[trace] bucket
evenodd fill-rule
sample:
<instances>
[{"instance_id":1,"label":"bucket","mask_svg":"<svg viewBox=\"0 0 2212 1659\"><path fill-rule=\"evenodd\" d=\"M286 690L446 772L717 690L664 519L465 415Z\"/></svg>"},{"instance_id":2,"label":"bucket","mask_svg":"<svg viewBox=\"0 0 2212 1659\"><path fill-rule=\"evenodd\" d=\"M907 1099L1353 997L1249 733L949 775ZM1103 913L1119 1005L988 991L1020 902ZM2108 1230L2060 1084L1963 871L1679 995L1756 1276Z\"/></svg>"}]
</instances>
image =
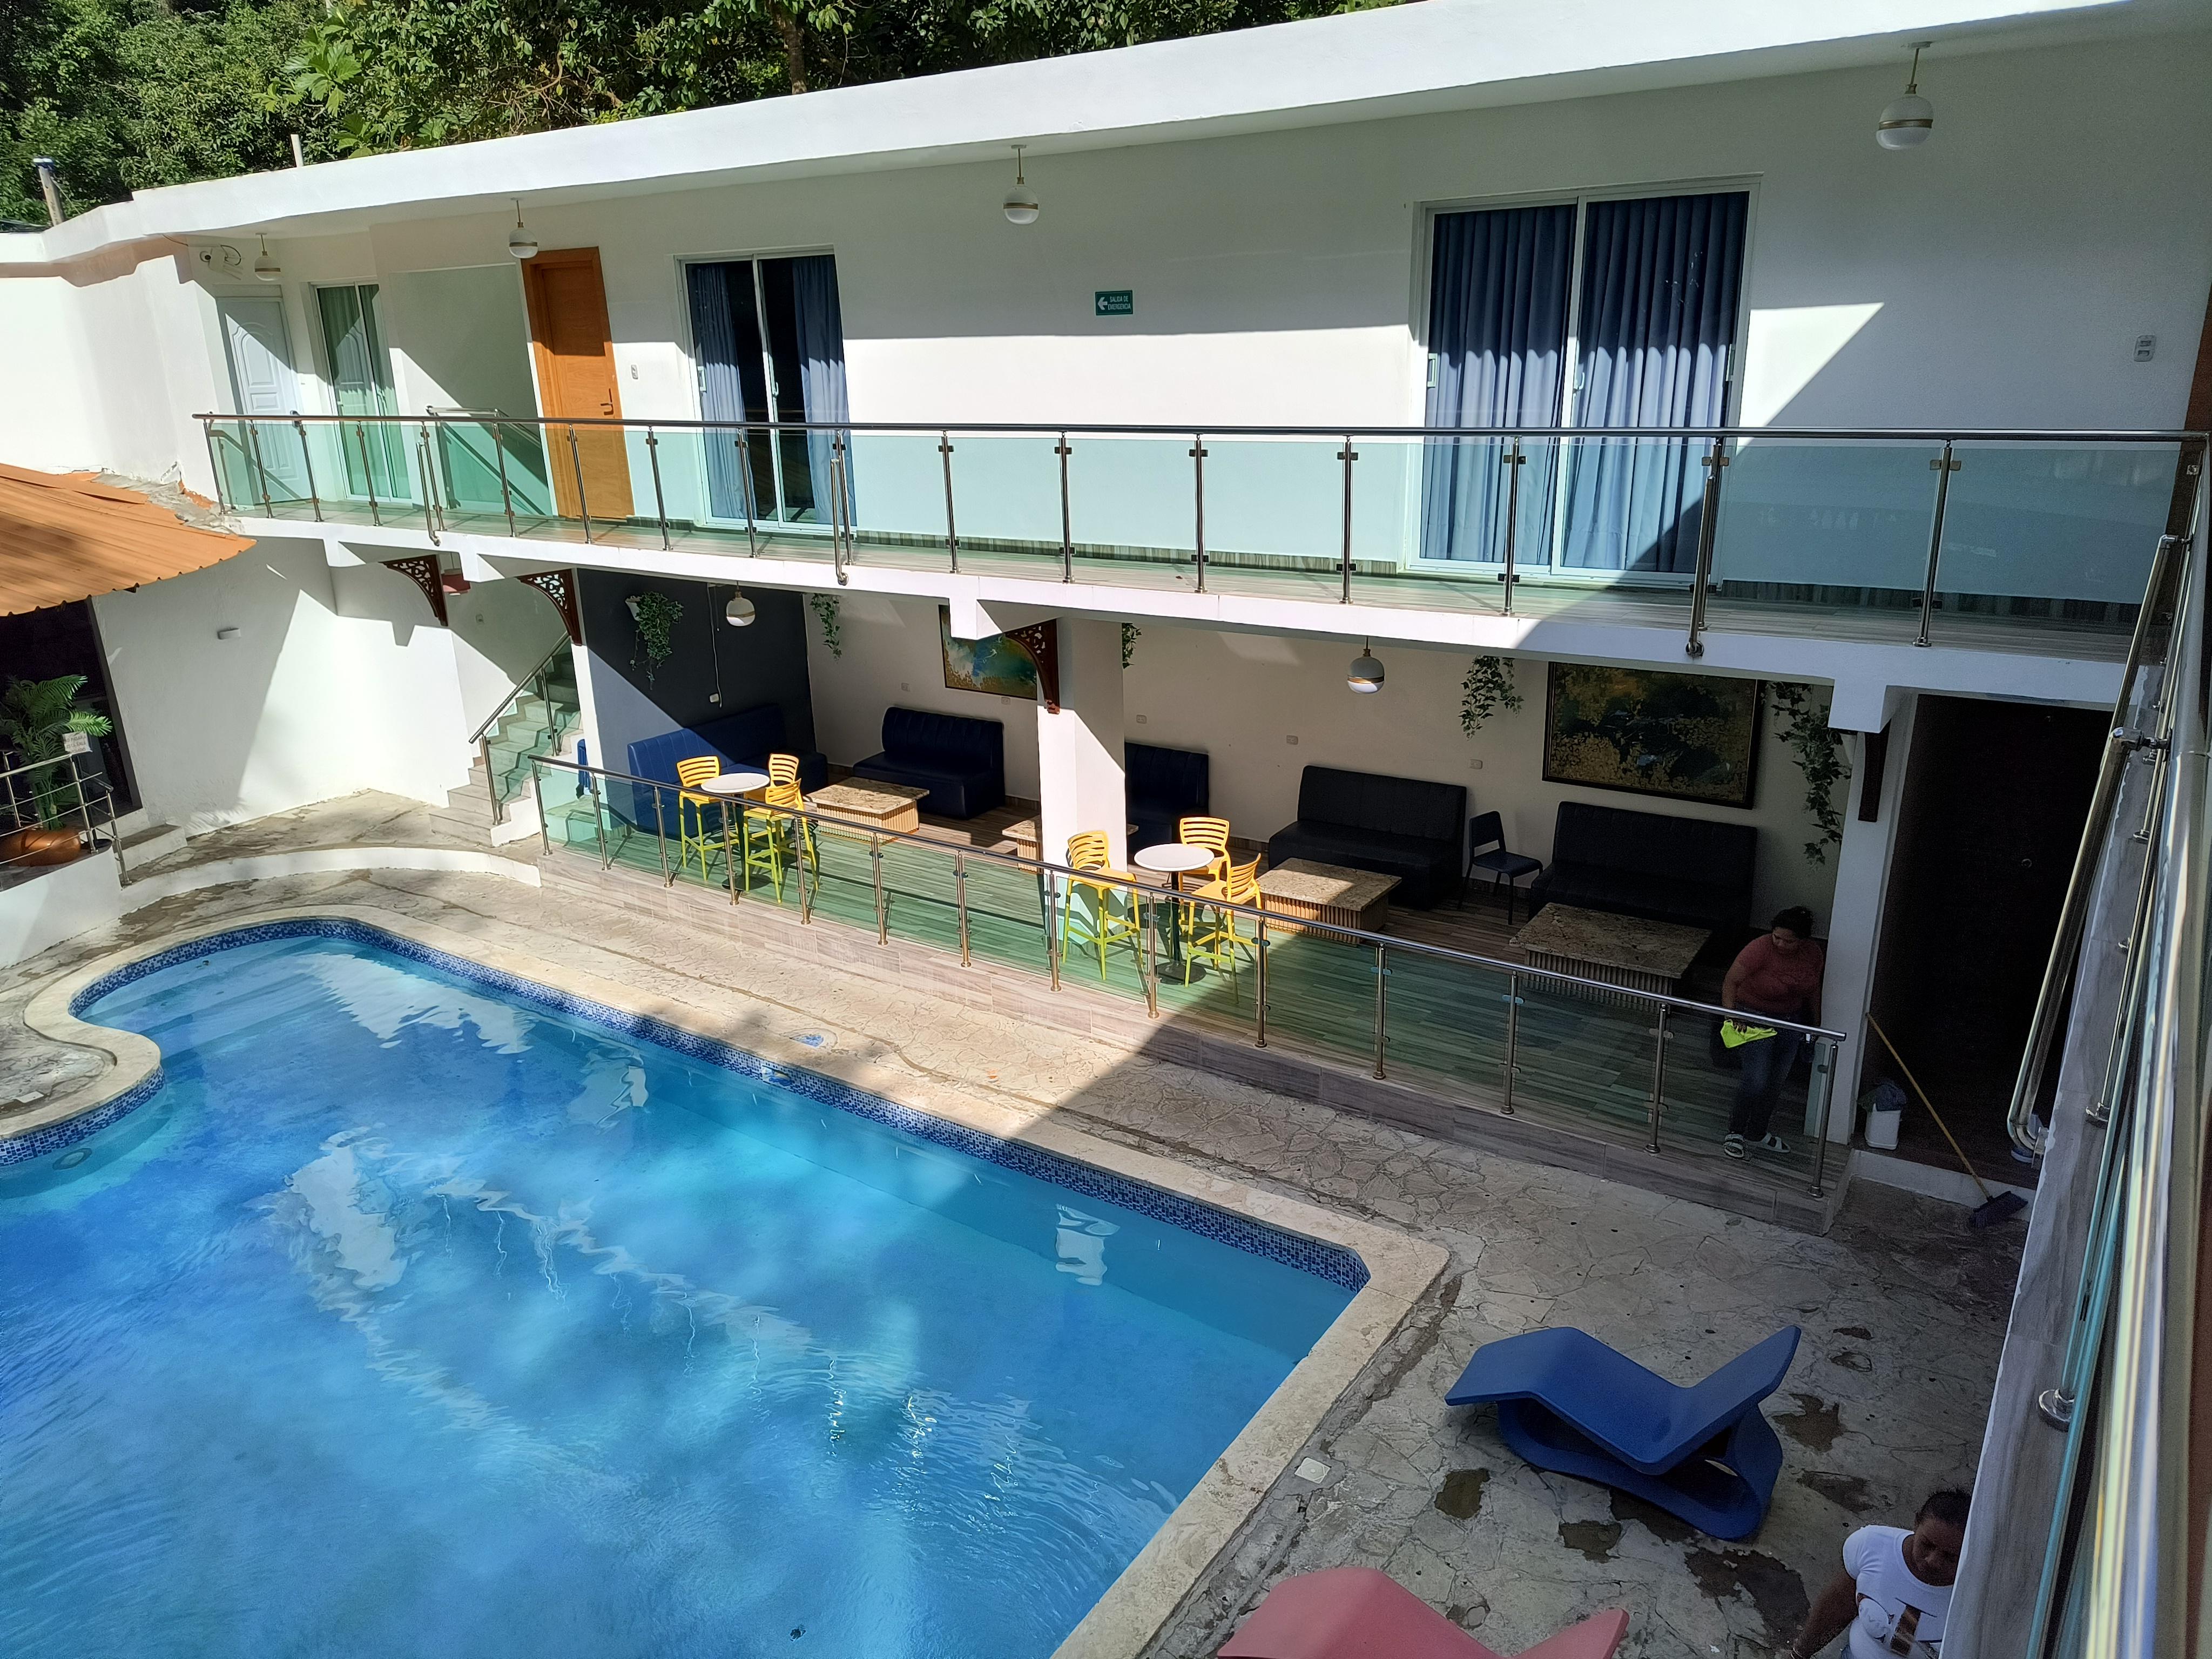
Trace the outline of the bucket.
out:
<instances>
[{"instance_id":1,"label":"bucket","mask_svg":"<svg viewBox=\"0 0 2212 1659\"><path fill-rule=\"evenodd\" d=\"M1860 1099L1865 1112L1864 1139L1870 1148L1885 1151L1894 1150L1898 1144L1905 1095L1894 1084L1885 1081L1866 1091Z\"/></svg>"}]
</instances>

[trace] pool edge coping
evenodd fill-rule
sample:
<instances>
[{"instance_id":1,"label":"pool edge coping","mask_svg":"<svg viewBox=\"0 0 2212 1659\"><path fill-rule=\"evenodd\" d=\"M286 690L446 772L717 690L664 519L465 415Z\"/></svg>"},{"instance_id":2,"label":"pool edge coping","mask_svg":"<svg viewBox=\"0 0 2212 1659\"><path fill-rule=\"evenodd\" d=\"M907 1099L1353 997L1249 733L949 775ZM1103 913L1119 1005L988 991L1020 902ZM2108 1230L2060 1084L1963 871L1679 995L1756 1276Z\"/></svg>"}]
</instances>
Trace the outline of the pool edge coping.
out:
<instances>
[{"instance_id":1,"label":"pool edge coping","mask_svg":"<svg viewBox=\"0 0 2212 1659\"><path fill-rule=\"evenodd\" d=\"M80 1019L71 1005L99 981L176 947L273 921L347 921L754 1054L771 1064L811 1073L982 1134L1018 1143L1277 1229L1352 1251L1368 1268L1368 1279L1050 1656L1054 1659L1136 1659L1195 1588L1307 1443L1449 1262L1446 1249L1404 1231L1204 1171L1173 1158L1123 1146L1057 1121L1052 1107L1029 1113L915 1076L842 1044L819 1049L769 1030L732 1034L730 1018L697 1003L625 984L403 913L359 904L266 907L173 929L85 961L42 986L23 1008L22 1024L54 1041L109 1055L114 1066L99 1085L19 1121L4 1139L22 1141L64 1127L80 1139L150 1096L161 1085L161 1052L150 1038ZM735 1002L773 1007L740 990L724 991Z\"/></svg>"}]
</instances>

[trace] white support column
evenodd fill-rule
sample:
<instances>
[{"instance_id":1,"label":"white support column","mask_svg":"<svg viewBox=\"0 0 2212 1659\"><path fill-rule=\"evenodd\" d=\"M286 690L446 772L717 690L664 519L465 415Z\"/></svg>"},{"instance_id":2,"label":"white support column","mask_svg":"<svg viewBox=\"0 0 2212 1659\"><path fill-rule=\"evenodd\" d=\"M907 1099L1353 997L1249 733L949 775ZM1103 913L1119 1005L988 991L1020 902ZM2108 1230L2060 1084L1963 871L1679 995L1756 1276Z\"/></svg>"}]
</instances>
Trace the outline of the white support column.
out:
<instances>
[{"instance_id":1,"label":"white support column","mask_svg":"<svg viewBox=\"0 0 2212 1659\"><path fill-rule=\"evenodd\" d=\"M1117 620L1063 616L1056 624L1060 702L1058 714L1039 707L1038 725L1041 856L1048 862L1065 862L1067 838L1083 830L1103 830L1109 837L1110 864L1116 869L1127 869L1127 803L1124 771L1124 712L1120 625Z\"/></svg>"},{"instance_id":2,"label":"white support column","mask_svg":"<svg viewBox=\"0 0 2212 1659\"><path fill-rule=\"evenodd\" d=\"M1842 844L1836 853L1837 870L1823 994L1823 1024L1852 1034L1840 1047L1832 1089L1827 1132L1831 1140L1847 1141L1851 1132L1868 1035L1865 1025L1917 700L1906 693L1891 695L1884 705L1889 713L1884 771L1874 823L1860 817L1864 781L1866 735L1861 732L1855 742L1853 775L1847 786Z\"/></svg>"}]
</instances>

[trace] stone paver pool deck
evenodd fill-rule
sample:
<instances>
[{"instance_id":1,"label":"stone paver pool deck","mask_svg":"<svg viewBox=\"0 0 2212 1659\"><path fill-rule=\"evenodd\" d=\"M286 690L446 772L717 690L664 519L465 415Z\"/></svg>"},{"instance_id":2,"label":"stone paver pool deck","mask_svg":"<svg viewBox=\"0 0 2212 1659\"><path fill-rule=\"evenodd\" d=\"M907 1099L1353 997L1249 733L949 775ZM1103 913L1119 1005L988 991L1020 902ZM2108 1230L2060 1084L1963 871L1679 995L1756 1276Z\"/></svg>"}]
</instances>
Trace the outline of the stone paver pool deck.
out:
<instances>
[{"instance_id":1,"label":"stone paver pool deck","mask_svg":"<svg viewBox=\"0 0 2212 1659\"><path fill-rule=\"evenodd\" d=\"M489 876L386 871L240 883L170 899L0 974L1 1085L60 1092L88 1083L100 1063L27 1033L21 1012L39 985L100 952L277 905L344 904L396 913L708 1010L771 1041L825 1037L827 1051L1034 1114L1043 1109L1085 1133L1409 1232L1448 1251L1447 1268L1346 1392L1147 1651L1161 1659L1210 1655L1272 1582L1288 1573L1329 1565L1378 1565L1500 1651L1517 1651L1588 1611L1625 1606L1632 1618L1624 1654L1749 1659L1785 1642L1852 1527L1901 1520L1927 1489L1970 1477L2018 1264L2018 1231L1970 1235L1961 1210L1873 1187L1855 1191L1828 1237L1810 1237L1571 1172L1520 1164L963 1005L750 948L744 939ZM1795 1368L1768 1409L1782 1434L1785 1463L1769 1521L1753 1540L1724 1546L1593 1486L1530 1470L1504 1447L1486 1412L1447 1412L1440 1398L1470 1351L1489 1339L1556 1322L1578 1325L1682 1382L1789 1322L1806 1330Z\"/></svg>"}]
</instances>

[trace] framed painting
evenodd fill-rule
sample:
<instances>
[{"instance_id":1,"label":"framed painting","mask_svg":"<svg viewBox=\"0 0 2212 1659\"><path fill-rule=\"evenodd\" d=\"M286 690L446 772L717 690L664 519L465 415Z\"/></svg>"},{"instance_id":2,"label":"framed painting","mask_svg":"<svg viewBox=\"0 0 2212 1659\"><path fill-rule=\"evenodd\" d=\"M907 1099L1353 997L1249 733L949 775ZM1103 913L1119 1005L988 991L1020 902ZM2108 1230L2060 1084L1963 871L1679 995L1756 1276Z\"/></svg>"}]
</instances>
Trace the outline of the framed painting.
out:
<instances>
[{"instance_id":1,"label":"framed painting","mask_svg":"<svg viewBox=\"0 0 2212 1659\"><path fill-rule=\"evenodd\" d=\"M1036 663L1028 653L1002 634L971 641L956 640L950 632L949 607L939 605L939 619L945 684L950 689L1035 700L1039 683Z\"/></svg>"},{"instance_id":2,"label":"framed painting","mask_svg":"<svg viewBox=\"0 0 2212 1659\"><path fill-rule=\"evenodd\" d=\"M1549 665L1543 769L1545 781L1686 799L1746 809L1753 804L1761 684L1758 680L1644 671L1553 661Z\"/></svg>"}]
</instances>

